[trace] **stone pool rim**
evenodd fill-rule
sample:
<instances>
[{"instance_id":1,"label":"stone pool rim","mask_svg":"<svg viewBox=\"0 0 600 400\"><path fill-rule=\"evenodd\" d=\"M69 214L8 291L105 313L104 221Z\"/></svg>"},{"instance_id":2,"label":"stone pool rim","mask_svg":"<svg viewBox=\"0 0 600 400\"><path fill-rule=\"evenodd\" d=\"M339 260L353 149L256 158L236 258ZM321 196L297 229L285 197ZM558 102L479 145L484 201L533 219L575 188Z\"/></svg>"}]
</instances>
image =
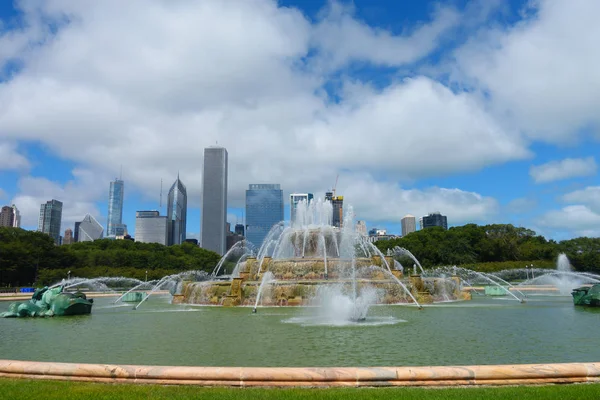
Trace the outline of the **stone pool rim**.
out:
<instances>
[{"instance_id":1,"label":"stone pool rim","mask_svg":"<svg viewBox=\"0 0 600 400\"><path fill-rule=\"evenodd\" d=\"M48 362L10 360L0 360L0 378L56 380L115 383L243 387L378 387L425 386L528 385L600 382L600 362L580 363L518 364L493 365L447 366L355 367L225 367L128 365Z\"/></svg>"}]
</instances>

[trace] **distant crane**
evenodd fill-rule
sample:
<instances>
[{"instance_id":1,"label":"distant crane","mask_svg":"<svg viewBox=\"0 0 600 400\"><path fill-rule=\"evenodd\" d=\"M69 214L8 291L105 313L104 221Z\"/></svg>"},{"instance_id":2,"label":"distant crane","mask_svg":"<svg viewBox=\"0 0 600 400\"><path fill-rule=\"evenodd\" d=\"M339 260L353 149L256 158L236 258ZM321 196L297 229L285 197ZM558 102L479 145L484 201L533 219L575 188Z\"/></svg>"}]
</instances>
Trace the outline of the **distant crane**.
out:
<instances>
[{"instance_id":1,"label":"distant crane","mask_svg":"<svg viewBox=\"0 0 600 400\"><path fill-rule=\"evenodd\" d=\"M336 189L339 177L339 174L337 174L336 178L335 183L332 189L332 193L333 197L336 197Z\"/></svg>"}]
</instances>

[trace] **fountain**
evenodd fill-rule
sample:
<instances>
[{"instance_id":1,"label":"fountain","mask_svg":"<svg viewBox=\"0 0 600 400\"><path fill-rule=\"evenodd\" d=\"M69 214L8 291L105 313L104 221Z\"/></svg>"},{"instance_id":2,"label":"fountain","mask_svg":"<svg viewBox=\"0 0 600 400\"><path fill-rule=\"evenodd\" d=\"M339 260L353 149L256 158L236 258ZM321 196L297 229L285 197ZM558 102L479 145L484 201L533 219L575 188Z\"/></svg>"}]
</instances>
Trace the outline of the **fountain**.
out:
<instances>
[{"instance_id":1,"label":"fountain","mask_svg":"<svg viewBox=\"0 0 600 400\"><path fill-rule=\"evenodd\" d=\"M235 246L221 259L208 280L200 282L185 280L181 286L181 298L178 303L227 306L250 306L255 314L259 306L317 306L324 308L347 307L347 311L336 313L350 320L361 321L365 319L370 306L374 304L413 304L420 308L422 303L471 298L468 292L460 293L460 283L454 278L422 278L423 270L417 259L407 250L399 248L385 255L366 237L354 231L352 206L347 206L342 226L337 228L331 224L333 210L330 202L318 199L310 202L303 201L297 204L296 220L288 225L282 222L273 227L258 250L246 242ZM394 258L405 254L412 258L421 271L405 278L403 266ZM226 265L235 266L230 274L225 273ZM331 305L334 298L336 306Z\"/></svg>"}]
</instances>

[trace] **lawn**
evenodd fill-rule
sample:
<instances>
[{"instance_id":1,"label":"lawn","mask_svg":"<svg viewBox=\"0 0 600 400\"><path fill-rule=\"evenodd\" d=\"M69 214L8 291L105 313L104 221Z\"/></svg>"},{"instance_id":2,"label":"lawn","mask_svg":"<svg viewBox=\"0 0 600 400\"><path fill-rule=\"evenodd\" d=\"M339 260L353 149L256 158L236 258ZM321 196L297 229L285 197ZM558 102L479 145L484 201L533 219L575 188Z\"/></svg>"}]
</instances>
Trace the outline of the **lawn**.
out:
<instances>
[{"instance_id":1,"label":"lawn","mask_svg":"<svg viewBox=\"0 0 600 400\"><path fill-rule=\"evenodd\" d=\"M232 388L212 388L188 386L170 386L122 384L108 384L56 381L10 379L0 379L0 399L90 399L101 400L108 399L229 399L242 400L259 399L263 400L276 399L310 399L314 398L325 399L386 399L397 398L408 399L459 400L482 399L490 400L501 399L544 399L595 398L600 391L600 384L581 384L505 387L417 388L340 388L326 389Z\"/></svg>"}]
</instances>

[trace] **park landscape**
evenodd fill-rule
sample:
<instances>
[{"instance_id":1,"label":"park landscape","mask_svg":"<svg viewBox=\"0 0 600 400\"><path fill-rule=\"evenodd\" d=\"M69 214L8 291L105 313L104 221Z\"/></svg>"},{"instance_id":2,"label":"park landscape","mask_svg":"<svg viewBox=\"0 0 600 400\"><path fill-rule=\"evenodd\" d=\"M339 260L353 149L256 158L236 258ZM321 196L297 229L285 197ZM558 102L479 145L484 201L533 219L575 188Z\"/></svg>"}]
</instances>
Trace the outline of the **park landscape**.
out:
<instances>
[{"instance_id":1,"label":"park landscape","mask_svg":"<svg viewBox=\"0 0 600 400\"><path fill-rule=\"evenodd\" d=\"M303 224L276 226L260 249L240 241L222 259L200 251L208 262L197 269L180 271L190 265L173 257L175 269L165 263L142 279L120 275L133 267L113 266L79 269L72 263L68 277L34 284L95 297L91 315L56 317L17 328L17 319L2 319L4 357L15 361L0 363L4 376L34 377L37 367L56 379L123 382L247 386L432 386L529 384L595 381L599 352L587 333L597 327L600 309L574 306L570 291L600 282L593 268L578 271L566 254L572 254L574 260L587 259L581 243L598 246L596 241L582 238L563 243L549 241L529 230L506 225L456 227L447 231L430 229L411 234L403 239L371 243L353 230L330 226L331 203L318 201L299 205L306 208L304 215L326 216ZM53 257L89 260L101 258L95 247L105 246L104 262L111 261L110 245L130 246L129 255L120 247L120 260L147 257L150 251L171 252L175 249L106 240L63 249L49 243L41 265ZM428 242L454 246L462 242L468 259L479 264L435 265L426 254ZM38 233L4 231L2 238L3 248L28 248L27 238L42 243L50 239ZM116 276L77 276L77 271L114 271ZM424 244L413 253L404 246L412 236ZM37 272L39 277L51 277L56 271L42 267ZM19 344L23 336L31 338L26 351ZM35 337L54 337L51 346ZM114 365L120 372L109 372L101 365ZM193 338L194 346L176 346ZM587 326L586 330L574 330L573 326ZM185 257L185 249L174 253ZM461 256L450 252L453 261ZM140 365L130 371L126 365ZM203 372L193 368L202 364Z\"/></svg>"},{"instance_id":2,"label":"park landscape","mask_svg":"<svg viewBox=\"0 0 600 400\"><path fill-rule=\"evenodd\" d=\"M600 53L598 49L600 2L593 0L444 0L395 1L383 0L144 0L83 2L76 0L0 0L0 399L329 398L430 398L434 399L595 398L600 388L600 194L597 157L600 152Z\"/></svg>"}]
</instances>

